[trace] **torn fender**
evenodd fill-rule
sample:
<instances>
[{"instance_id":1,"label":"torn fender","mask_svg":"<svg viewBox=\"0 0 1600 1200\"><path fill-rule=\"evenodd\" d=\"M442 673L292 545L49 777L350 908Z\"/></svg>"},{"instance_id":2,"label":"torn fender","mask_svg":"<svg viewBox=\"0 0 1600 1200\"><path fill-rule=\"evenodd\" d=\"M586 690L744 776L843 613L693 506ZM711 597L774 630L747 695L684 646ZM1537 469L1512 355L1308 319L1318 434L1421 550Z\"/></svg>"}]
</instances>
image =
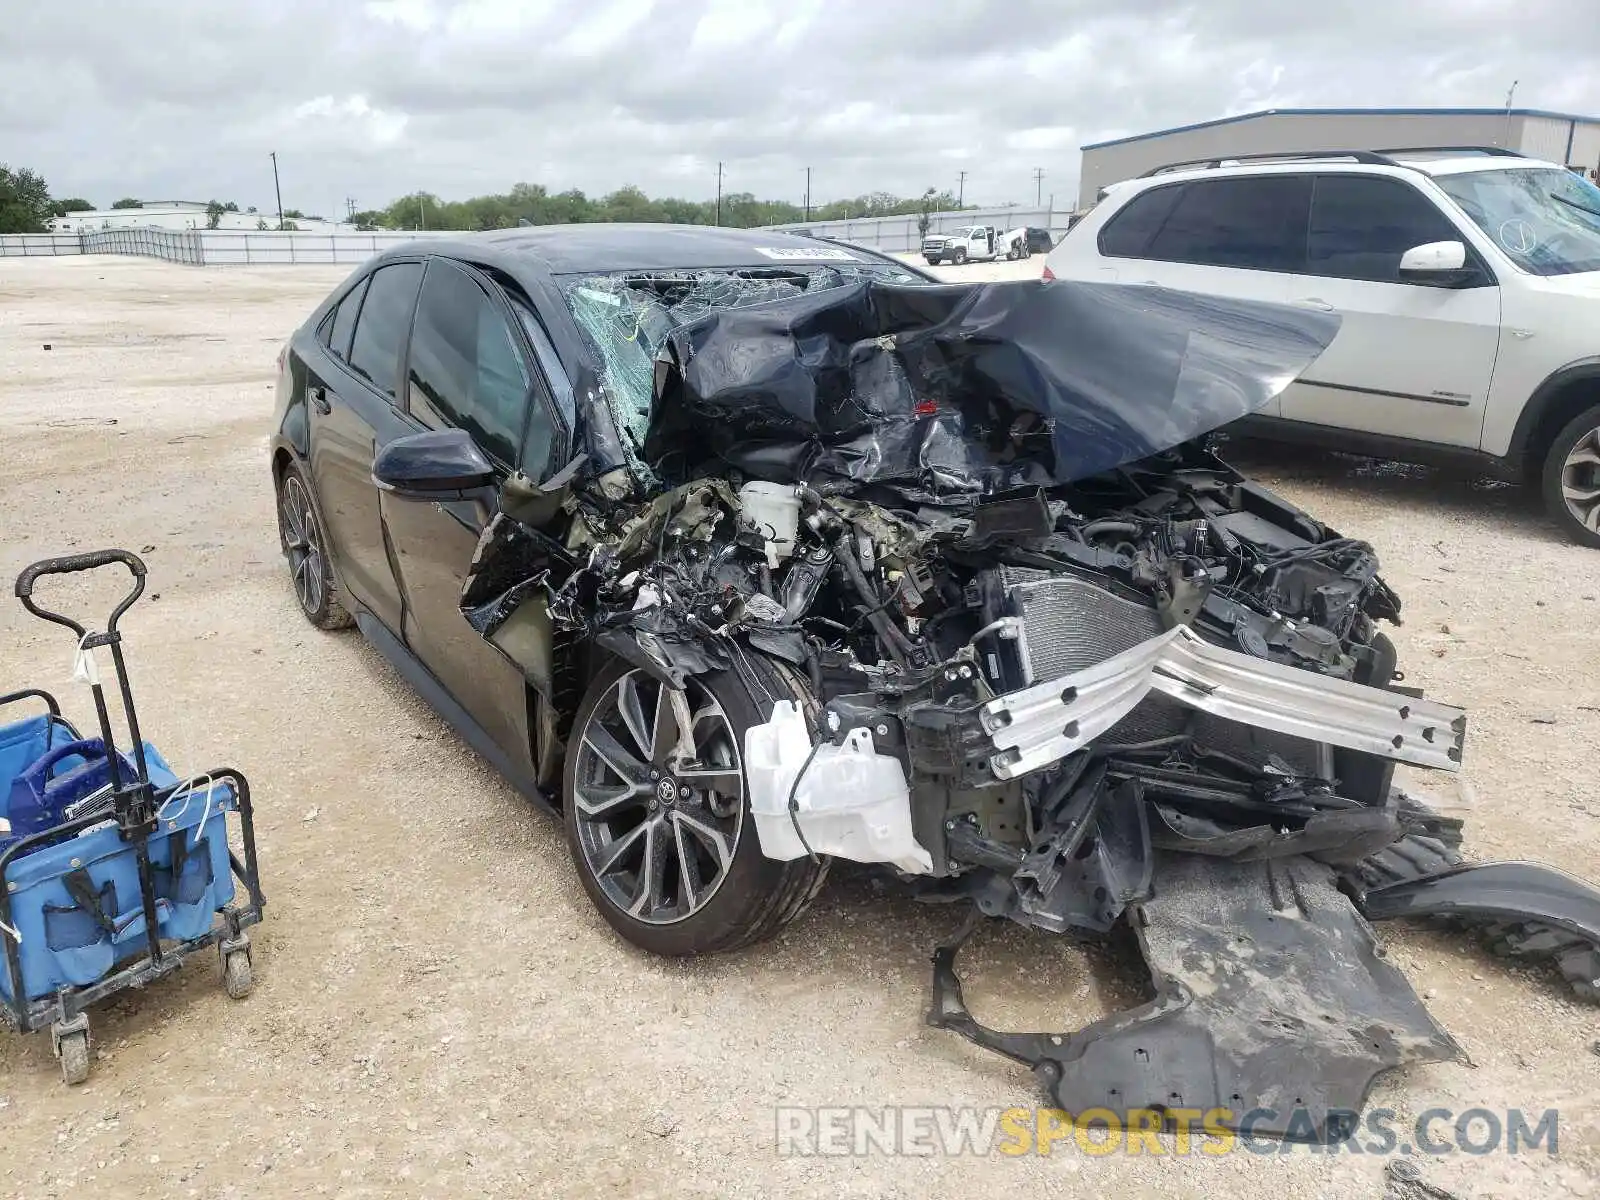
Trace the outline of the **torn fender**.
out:
<instances>
[{"instance_id":1,"label":"torn fender","mask_svg":"<svg viewBox=\"0 0 1600 1200\"><path fill-rule=\"evenodd\" d=\"M1502 953L1552 959L1582 998L1600 1002L1600 889L1552 867L1517 861L1464 866L1368 890L1359 899L1362 910L1371 920L1437 917L1486 924L1496 936L1491 944Z\"/></svg>"}]
</instances>

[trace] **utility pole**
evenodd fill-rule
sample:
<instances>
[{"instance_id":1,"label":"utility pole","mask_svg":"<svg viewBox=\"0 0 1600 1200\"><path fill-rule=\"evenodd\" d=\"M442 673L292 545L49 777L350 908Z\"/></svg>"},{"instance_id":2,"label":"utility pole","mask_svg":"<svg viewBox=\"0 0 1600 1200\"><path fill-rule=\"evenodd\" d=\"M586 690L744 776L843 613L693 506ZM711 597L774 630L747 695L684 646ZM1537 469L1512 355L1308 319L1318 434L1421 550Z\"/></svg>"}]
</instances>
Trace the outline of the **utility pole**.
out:
<instances>
[{"instance_id":1,"label":"utility pole","mask_svg":"<svg viewBox=\"0 0 1600 1200\"><path fill-rule=\"evenodd\" d=\"M965 169L958 173L958 208L964 207L964 182L968 173Z\"/></svg>"},{"instance_id":2,"label":"utility pole","mask_svg":"<svg viewBox=\"0 0 1600 1200\"><path fill-rule=\"evenodd\" d=\"M1042 205L1042 180L1045 173L1043 168L1035 168L1034 173L1034 177L1036 185L1036 208Z\"/></svg>"},{"instance_id":3,"label":"utility pole","mask_svg":"<svg viewBox=\"0 0 1600 1200\"><path fill-rule=\"evenodd\" d=\"M347 217L350 223L353 223L353 219L356 211L356 202L355 198L346 196L345 203L347 213Z\"/></svg>"},{"instance_id":4,"label":"utility pole","mask_svg":"<svg viewBox=\"0 0 1600 1200\"><path fill-rule=\"evenodd\" d=\"M812 168L808 166L806 169L806 178L805 201L804 207L805 213L804 220L809 223L811 216L811 182Z\"/></svg>"},{"instance_id":5,"label":"utility pole","mask_svg":"<svg viewBox=\"0 0 1600 1200\"><path fill-rule=\"evenodd\" d=\"M418 196L419 210L419 231L425 231L425 201L423 196L420 192Z\"/></svg>"},{"instance_id":6,"label":"utility pole","mask_svg":"<svg viewBox=\"0 0 1600 1200\"><path fill-rule=\"evenodd\" d=\"M275 193L277 203L278 221L278 230L283 231L284 221L276 153L276 151L270 152L273 169Z\"/></svg>"},{"instance_id":7,"label":"utility pole","mask_svg":"<svg viewBox=\"0 0 1600 1200\"><path fill-rule=\"evenodd\" d=\"M1514 80L1507 94L1505 102L1505 122L1504 139L1509 149L1511 125L1511 111L1515 93L1519 80Z\"/></svg>"},{"instance_id":8,"label":"utility pole","mask_svg":"<svg viewBox=\"0 0 1600 1200\"><path fill-rule=\"evenodd\" d=\"M715 220L715 225L720 227L723 169L723 164L720 160L717 165L717 174Z\"/></svg>"}]
</instances>

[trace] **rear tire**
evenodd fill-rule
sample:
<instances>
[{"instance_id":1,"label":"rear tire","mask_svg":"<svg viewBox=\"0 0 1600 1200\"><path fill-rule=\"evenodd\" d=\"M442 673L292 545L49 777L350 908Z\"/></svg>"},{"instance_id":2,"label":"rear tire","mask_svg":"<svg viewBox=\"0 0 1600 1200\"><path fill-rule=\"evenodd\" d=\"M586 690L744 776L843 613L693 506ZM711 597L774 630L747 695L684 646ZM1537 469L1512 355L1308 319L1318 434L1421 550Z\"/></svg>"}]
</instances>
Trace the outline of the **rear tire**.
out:
<instances>
[{"instance_id":1,"label":"rear tire","mask_svg":"<svg viewBox=\"0 0 1600 1200\"><path fill-rule=\"evenodd\" d=\"M574 719L564 770L564 821L573 862L586 893L609 925L628 942L657 955L685 956L728 952L769 939L800 914L820 888L828 860L775 861L762 855L744 781L742 759L745 730L768 720L775 700L797 699L793 685L768 660L746 656L754 686L732 669L692 678L685 690L691 716L693 763L685 763L678 755L680 739L668 689L642 671L615 659L594 677Z\"/></svg>"},{"instance_id":2,"label":"rear tire","mask_svg":"<svg viewBox=\"0 0 1600 1200\"><path fill-rule=\"evenodd\" d=\"M289 564L291 585L304 616L318 628L331 631L348 628L355 622L338 598L338 589L328 551L328 540L314 502L309 482L297 464L289 463L277 481L277 506L281 548Z\"/></svg>"},{"instance_id":3,"label":"rear tire","mask_svg":"<svg viewBox=\"0 0 1600 1200\"><path fill-rule=\"evenodd\" d=\"M1569 536L1582 545L1600 548L1600 405L1594 405L1568 422L1555 437L1546 455L1542 471L1542 494L1548 512Z\"/></svg>"}]
</instances>

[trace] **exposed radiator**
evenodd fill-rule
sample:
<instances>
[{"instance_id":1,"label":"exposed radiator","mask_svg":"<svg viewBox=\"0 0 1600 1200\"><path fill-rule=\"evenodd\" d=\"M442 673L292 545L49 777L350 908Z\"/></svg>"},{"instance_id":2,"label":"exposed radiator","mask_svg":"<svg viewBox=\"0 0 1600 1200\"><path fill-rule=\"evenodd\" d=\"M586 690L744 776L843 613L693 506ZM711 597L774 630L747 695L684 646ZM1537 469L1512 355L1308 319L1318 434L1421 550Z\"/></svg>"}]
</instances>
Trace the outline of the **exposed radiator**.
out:
<instances>
[{"instance_id":1,"label":"exposed radiator","mask_svg":"<svg viewBox=\"0 0 1600 1200\"><path fill-rule=\"evenodd\" d=\"M1164 632L1153 605L1125 598L1079 577L1023 568L1001 567L1000 581L1011 615L1021 618L1020 657L1026 683L1042 682L1094 665ZM1159 696L1152 696L1109 731L1104 739L1107 744L1135 743L1189 731L1198 743L1260 765L1277 756L1297 772L1309 775L1331 775L1330 749L1311 742L1195 712Z\"/></svg>"},{"instance_id":2,"label":"exposed radiator","mask_svg":"<svg viewBox=\"0 0 1600 1200\"><path fill-rule=\"evenodd\" d=\"M1152 605L1126 599L1079 577L1023 568L1001 567L1002 584L1015 616L1021 618L1022 655L1029 682L1043 681L1094 665L1164 632L1161 623Z\"/></svg>"}]
</instances>

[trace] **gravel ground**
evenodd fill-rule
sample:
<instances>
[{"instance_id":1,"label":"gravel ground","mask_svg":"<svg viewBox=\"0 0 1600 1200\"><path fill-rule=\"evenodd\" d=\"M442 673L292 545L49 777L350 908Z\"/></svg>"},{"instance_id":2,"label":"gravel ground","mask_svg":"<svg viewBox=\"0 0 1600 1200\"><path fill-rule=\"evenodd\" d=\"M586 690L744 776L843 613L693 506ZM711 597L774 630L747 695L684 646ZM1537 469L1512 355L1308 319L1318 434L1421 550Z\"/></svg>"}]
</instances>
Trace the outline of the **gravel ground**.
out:
<instances>
[{"instance_id":1,"label":"gravel ground","mask_svg":"<svg viewBox=\"0 0 1600 1200\"><path fill-rule=\"evenodd\" d=\"M806 1158L775 1154L775 1105L1017 1106L1038 1102L1027 1072L923 1024L930 948L953 927L953 913L878 896L862 876L840 871L811 912L773 943L730 958L688 963L654 961L617 942L587 903L569 865L558 822L526 806L425 707L357 634L321 635L299 618L277 550L265 450L277 347L344 269L187 269L134 259L0 259L0 579L40 556L117 544L144 553L152 590L125 622L145 730L181 768L234 763L254 782L269 916L256 936L257 991L230 1003L206 962L93 1014L99 1056L88 1086L62 1087L44 1037L0 1039L0 1191L33 1198L89 1187L120 1196L486 1196L543 1194L965 1196L1001 1190L1027 1195L1379 1197L1384 1163L1373 1155L1084 1156L1065 1142L1048 1156ZM1476 858L1529 857L1593 875L1600 839L1591 749L1600 731L1600 558L1554 536L1525 494L1407 468L1242 447L1249 468L1340 529L1374 541L1407 608L1397 639L1410 682L1470 709L1468 849ZM1561 1110L1559 1153L1422 1159L1425 1178L1460 1195L1594 1195L1600 1167L1596 1106L1596 1010L1574 1004L1547 970L1506 967L1462 939L1420 929L1382 928L1390 952L1471 1058L1385 1079L1372 1101L1408 1119L1430 1107ZM964 961L972 1005L992 1025L1070 1030L1126 1000L1118 963L1104 953L1010 927L983 934ZM59 687L74 717L89 718L87 696L68 682L71 644L6 601L0 607L5 684ZM54 594L105 609L112 585L56 582ZM1037 274L1032 263L949 271L954 279Z\"/></svg>"}]
</instances>

